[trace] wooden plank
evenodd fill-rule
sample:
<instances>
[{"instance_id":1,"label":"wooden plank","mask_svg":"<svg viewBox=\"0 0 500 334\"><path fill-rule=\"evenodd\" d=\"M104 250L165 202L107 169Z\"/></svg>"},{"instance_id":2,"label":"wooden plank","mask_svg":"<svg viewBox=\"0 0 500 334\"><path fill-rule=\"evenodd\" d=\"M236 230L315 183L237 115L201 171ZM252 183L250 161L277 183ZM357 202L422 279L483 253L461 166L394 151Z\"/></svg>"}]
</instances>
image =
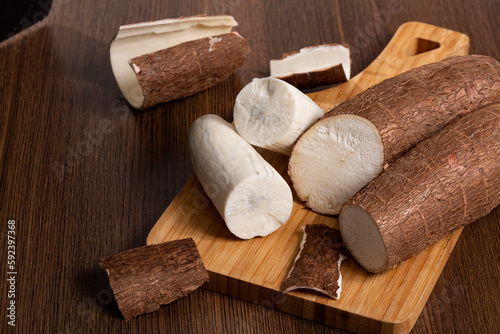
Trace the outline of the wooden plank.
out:
<instances>
[{"instance_id":1,"label":"wooden plank","mask_svg":"<svg viewBox=\"0 0 500 334\"><path fill-rule=\"evenodd\" d=\"M147 244L152 244L190 237L194 239L211 278L205 288L316 321L358 333L406 333L410 331L424 306L462 230L457 231L439 241L423 252L390 271L376 275L367 273L351 258L342 264L343 283L341 299L337 301L312 292L294 291L284 295L279 292L282 283L292 265L302 238L302 227L306 224L325 224L338 228L337 217L319 215L304 207L295 196L292 215L286 225L267 237L241 240L231 234L194 175L174 199L148 235ZM362 72L346 83L326 90L310 94L311 98L326 110L383 80L415 67L456 55L467 55L469 46L469 38L460 33L417 22L410 22L402 25L379 57ZM260 150L261 154L290 182L286 171L288 159L276 153Z\"/></svg>"}]
</instances>

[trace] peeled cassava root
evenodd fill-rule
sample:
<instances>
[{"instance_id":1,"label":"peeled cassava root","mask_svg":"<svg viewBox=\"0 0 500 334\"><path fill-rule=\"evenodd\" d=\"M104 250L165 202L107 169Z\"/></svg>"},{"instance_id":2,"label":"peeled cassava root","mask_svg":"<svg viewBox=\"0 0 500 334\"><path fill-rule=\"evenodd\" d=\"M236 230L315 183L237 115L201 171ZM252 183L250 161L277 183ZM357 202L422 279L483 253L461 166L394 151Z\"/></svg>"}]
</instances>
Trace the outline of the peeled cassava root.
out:
<instances>
[{"instance_id":1,"label":"peeled cassava root","mask_svg":"<svg viewBox=\"0 0 500 334\"><path fill-rule=\"evenodd\" d=\"M278 60L270 60L270 68L271 76L285 81L300 89L306 89L346 81L350 79L350 55L348 45L332 44L324 44L320 45L302 48L299 52L292 52L284 54L282 58Z\"/></svg>"},{"instance_id":2,"label":"peeled cassava root","mask_svg":"<svg viewBox=\"0 0 500 334\"><path fill-rule=\"evenodd\" d=\"M281 80L273 78L264 78L262 79L255 79L241 90L236 99L234 109L234 124L239 134L252 145L268 149L289 156L292 148L299 136L320 118L325 112L306 95L291 85Z\"/></svg>"},{"instance_id":3,"label":"peeled cassava root","mask_svg":"<svg viewBox=\"0 0 500 334\"><path fill-rule=\"evenodd\" d=\"M455 121L438 134L424 141L408 153L399 159L384 172L346 203L340 214L340 226L344 241L351 254L368 271L376 273L389 269L419 252L452 231L470 223L487 214L500 203L500 104L495 104L465 116Z\"/></svg>"},{"instance_id":4,"label":"peeled cassava root","mask_svg":"<svg viewBox=\"0 0 500 334\"><path fill-rule=\"evenodd\" d=\"M169 19L121 26L110 47L110 57L113 73L123 95L132 106L137 109L142 109L194 94L212 86L226 79L243 64L249 51L248 42L236 33L230 33L233 26L238 25L231 16L197 16L174 19Z\"/></svg>"},{"instance_id":5,"label":"peeled cassava root","mask_svg":"<svg viewBox=\"0 0 500 334\"><path fill-rule=\"evenodd\" d=\"M289 166L289 172L295 189L299 197L308 206L319 213L330 214L338 214L343 204L371 180L381 172L385 163L390 163L411 149L421 141L434 135L457 116L464 115L500 100L500 64L490 57L474 55L452 57L442 61L422 66L381 82L334 108L302 135L292 151Z\"/></svg>"},{"instance_id":6,"label":"peeled cassava root","mask_svg":"<svg viewBox=\"0 0 500 334\"><path fill-rule=\"evenodd\" d=\"M277 171L249 144L237 134L234 127L216 115L206 115L197 119L190 128L189 135L189 145L191 153L191 160L196 174L204 189L225 221L228 228L233 234L242 239L248 239L258 236L265 236L276 230L288 220L293 206L293 200L290 187Z\"/></svg>"}]
</instances>

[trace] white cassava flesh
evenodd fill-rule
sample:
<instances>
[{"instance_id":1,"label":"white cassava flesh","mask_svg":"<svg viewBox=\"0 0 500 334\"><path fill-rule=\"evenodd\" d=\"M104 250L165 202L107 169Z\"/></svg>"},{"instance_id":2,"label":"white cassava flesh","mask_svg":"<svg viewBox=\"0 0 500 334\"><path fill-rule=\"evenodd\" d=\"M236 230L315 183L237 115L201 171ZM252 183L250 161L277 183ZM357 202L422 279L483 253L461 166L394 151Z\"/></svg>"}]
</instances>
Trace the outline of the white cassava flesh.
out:
<instances>
[{"instance_id":1,"label":"white cassava flesh","mask_svg":"<svg viewBox=\"0 0 500 334\"><path fill-rule=\"evenodd\" d=\"M384 158L382 141L378 130L371 122L362 117L354 115L337 115L322 120L306 132L296 144L291 155L289 172L296 191L300 198L304 200L307 206L322 214L338 214L343 204L348 200L366 184L382 171Z\"/></svg>"},{"instance_id":2,"label":"white cassava flesh","mask_svg":"<svg viewBox=\"0 0 500 334\"><path fill-rule=\"evenodd\" d=\"M110 46L110 57L112 69L117 82L122 93L129 103L136 108L140 108L143 104L144 100L144 96L138 80L132 68L129 64L129 60L135 57L171 47L182 43L199 39L231 32L232 27L237 26L237 23L232 16L222 15L220 16L197 16L174 19L167 19L150 22L120 26L119 30Z\"/></svg>"},{"instance_id":3,"label":"white cassava flesh","mask_svg":"<svg viewBox=\"0 0 500 334\"><path fill-rule=\"evenodd\" d=\"M325 70L341 63L346 79L349 80L350 76L350 56L348 47L338 44L334 44L330 45L326 44L316 46L303 48L297 53L289 54L278 60L270 60L270 73L272 77L284 77L299 73L307 73Z\"/></svg>"},{"instance_id":4,"label":"white cassava flesh","mask_svg":"<svg viewBox=\"0 0 500 334\"><path fill-rule=\"evenodd\" d=\"M190 128L189 135L189 143L192 164L196 174L206 192L225 221L228 228L233 234L242 239L248 239L258 236L265 236L276 230L287 221L291 213L293 202L291 190L288 184L274 168L252 147L235 131L234 127L216 115L206 115L197 119Z\"/></svg>"},{"instance_id":5,"label":"white cassava flesh","mask_svg":"<svg viewBox=\"0 0 500 334\"><path fill-rule=\"evenodd\" d=\"M286 155L290 155L291 150L298 137L320 118L324 114L323 110L306 95L293 86L281 80L273 78L264 78L262 79L255 79L241 90L236 99L234 110L234 123L239 134L250 144Z\"/></svg>"}]
</instances>

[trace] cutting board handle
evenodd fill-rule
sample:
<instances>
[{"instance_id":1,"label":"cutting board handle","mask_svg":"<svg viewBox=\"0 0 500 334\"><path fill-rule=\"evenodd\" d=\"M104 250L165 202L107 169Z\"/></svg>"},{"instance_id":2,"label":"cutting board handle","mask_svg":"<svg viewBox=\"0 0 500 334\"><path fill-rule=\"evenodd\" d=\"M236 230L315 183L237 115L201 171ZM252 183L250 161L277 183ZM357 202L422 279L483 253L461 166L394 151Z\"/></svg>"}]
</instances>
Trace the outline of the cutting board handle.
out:
<instances>
[{"instance_id":1,"label":"cutting board handle","mask_svg":"<svg viewBox=\"0 0 500 334\"><path fill-rule=\"evenodd\" d=\"M438 53L437 57L442 59L456 55L467 55L469 50L469 38L467 35L447 29L419 22L407 22L399 27L392 39L377 59L383 59L395 57L405 59L413 59L427 63L429 61L419 59L428 59L429 54L423 55L428 52Z\"/></svg>"}]
</instances>

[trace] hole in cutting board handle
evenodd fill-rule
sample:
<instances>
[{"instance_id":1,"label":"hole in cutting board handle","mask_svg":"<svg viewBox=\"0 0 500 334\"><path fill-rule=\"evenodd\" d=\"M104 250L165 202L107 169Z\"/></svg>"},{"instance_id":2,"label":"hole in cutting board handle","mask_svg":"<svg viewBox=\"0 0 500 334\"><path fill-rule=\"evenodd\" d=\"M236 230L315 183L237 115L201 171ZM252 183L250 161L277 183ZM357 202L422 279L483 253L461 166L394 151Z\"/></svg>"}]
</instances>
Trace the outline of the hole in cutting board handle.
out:
<instances>
[{"instance_id":1,"label":"hole in cutting board handle","mask_svg":"<svg viewBox=\"0 0 500 334\"><path fill-rule=\"evenodd\" d=\"M440 43L431 40L420 38L416 38L410 43L410 47L408 51L408 56L413 56L421 54L430 51L434 50L440 47Z\"/></svg>"}]
</instances>

